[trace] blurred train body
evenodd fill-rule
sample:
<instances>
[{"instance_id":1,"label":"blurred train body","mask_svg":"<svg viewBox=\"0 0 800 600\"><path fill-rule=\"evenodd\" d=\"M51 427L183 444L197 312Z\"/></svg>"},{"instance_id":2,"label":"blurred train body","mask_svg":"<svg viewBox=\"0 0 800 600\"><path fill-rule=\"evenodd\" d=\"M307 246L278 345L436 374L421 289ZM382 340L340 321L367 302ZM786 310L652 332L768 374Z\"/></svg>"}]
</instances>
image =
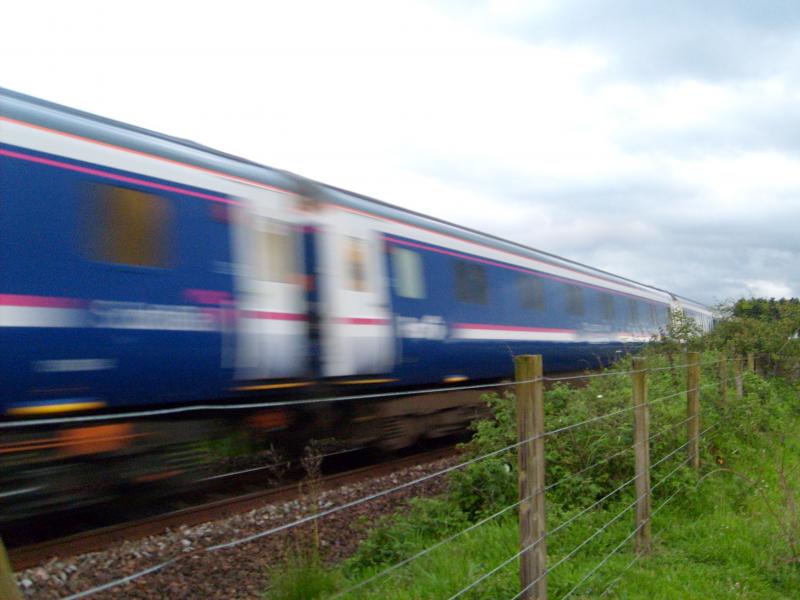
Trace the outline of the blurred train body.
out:
<instances>
[{"instance_id":1,"label":"blurred train body","mask_svg":"<svg viewBox=\"0 0 800 600\"><path fill-rule=\"evenodd\" d=\"M398 447L424 435L442 435L467 423L475 408L455 391L434 399L418 396L237 411L236 415L204 412L198 406L417 390L509 379L514 353L542 353L549 371L595 368L612 360L626 345L644 343L666 326L671 310L682 310L707 330L713 323L708 309L669 293L509 242L180 140L0 89L0 415L6 424L54 418L58 423L0 428L0 520L115 493L129 485L155 483L191 471L199 441L221 426L306 435L335 431L362 442ZM71 423L68 417L178 408L194 410L155 418Z\"/></svg>"}]
</instances>

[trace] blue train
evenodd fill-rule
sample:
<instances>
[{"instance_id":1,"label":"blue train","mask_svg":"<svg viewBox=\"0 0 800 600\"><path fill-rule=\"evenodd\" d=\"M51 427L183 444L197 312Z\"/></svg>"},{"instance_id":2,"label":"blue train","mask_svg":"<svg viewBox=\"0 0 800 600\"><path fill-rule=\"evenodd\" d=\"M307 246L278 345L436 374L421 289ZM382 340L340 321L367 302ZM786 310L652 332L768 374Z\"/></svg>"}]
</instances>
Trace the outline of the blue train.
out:
<instances>
[{"instance_id":1,"label":"blue train","mask_svg":"<svg viewBox=\"0 0 800 600\"><path fill-rule=\"evenodd\" d=\"M236 425L274 433L295 429L310 433L345 426L354 438L399 446L421 435L437 435L462 425L473 414L457 393L432 400L414 396L338 404L319 403L315 409L264 408L264 401L460 385L509 378L514 354L541 353L549 370L574 370L606 363L628 344L644 343L666 325L672 310L682 310L708 330L713 314L705 307L660 290L536 250L177 139L0 89L0 344L0 417L7 424L0 445L0 514L28 513L78 499L92 490L159 481L188 470L195 441L218 426L221 416L200 411L151 419L72 422L61 417L226 403L258 403L259 409L237 412Z\"/></svg>"}]
</instances>

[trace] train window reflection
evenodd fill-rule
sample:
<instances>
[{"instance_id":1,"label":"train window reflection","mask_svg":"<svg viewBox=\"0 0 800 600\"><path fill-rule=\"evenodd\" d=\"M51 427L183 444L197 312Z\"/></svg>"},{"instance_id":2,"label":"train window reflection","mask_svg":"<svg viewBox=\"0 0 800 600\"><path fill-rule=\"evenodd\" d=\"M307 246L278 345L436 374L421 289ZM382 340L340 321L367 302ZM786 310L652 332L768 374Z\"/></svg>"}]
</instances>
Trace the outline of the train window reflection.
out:
<instances>
[{"instance_id":1,"label":"train window reflection","mask_svg":"<svg viewBox=\"0 0 800 600\"><path fill-rule=\"evenodd\" d=\"M291 231L287 229L281 230L278 225L268 224L264 230L256 232L260 242L260 251L257 255L258 259L257 271L261 280L266 281L286 283L292 282L295 271L295 262L296 244Z\"/></svg>"},{"instance_id":2,"label":"train window reflection","mask_svg":"<svg viewBox=\"0 0 800 600\"><path fill-rule=\"evenodd\" d=\"M628 301L628 318L629 322L634 323L639 323L639 311L638 302L631 298Z\"/></svg>"},{"instance_id":3,"label":"train window reflection","mask_svg":"<svg viewBox=\"0 0 800 600\"><path fill-rule=\"evenodd\" d=\"M657 310L655 305L654 304L650 304L648 305L649 309L649 319L651 324L653 325L657 324L658 320Z\"/></svg>"},{"instance_id":4,"label":"train window reflection","mask_svg":"<svg viewBox=\"0 0 800 600\"><path fill-rule=\"evenodd\" d=\"M537 277L522 275L519 279L520 301L523 309L530 310L543 310L545 306L543 281Z\"/></svg>"},{"instance_id":5,"label":"train window reflection","mask_svg":"<svg viewBox=\"0 0 800 600\"><path fill-rule=\"evenodd\" d=\"M168 201L161 197L126 188L103 184L89 184L87 188L85 217L83 239L87 256L92 259L116 264L149 267L170 267L172 262L172 209Z\"/></svg>"},{"instance_id":6,"label":"train window reflection","mask_svg":"<svg viewBox=\"0 0 800 600\"><path fill-rule=\"evenodd\" d=\"M270 231L264 233L263 239L265 253L263 266L264 270L263 275L266 280L277 282L286 282L290 271L289 265L290 257L290 240L287 234Z\"/></svg>"},{"instance_id":7,"label":"train window reflection","mask_svg":"<svg viewBox=\"0 0 800 600\"><path fill-rule=\"evenodd\" d=\"M615 314L614 299L612 295L604 292L600 292L601 306L604 320L612 320L615 318Z\"/></svg>"},{"instance_id":8,"label":"train window reflection","mask_svg":"<svg viewBox=\"0 0 800 600\"><path fill-rule=\"evenodd\" d=\"M420 254L414 251L403 248L393 247L391 252L395 291L400 297L419 299L424 298L426 294L422 260Z\"/></svg>"},{"instance_id":9,"label":"train window reflection","mask_svg":"<svg viewBox=\"0 0 800 600\"><path fill-rule=\"evenodd\" d=\"M354 291L367 291L366 252L366 240L347 236L345 240L346 283L347 289Z\"/></svg>"},{"instance_id":10,"label":"train window reflection","mask_svg":"<svg viewBox=\"0 0 800 600\"><path fill-rule=\"evenodd\" d=\"M454 264L456 296L459 301L477 304L487 304L488 300L488 289L486 272L484 267L480 265L460 260L456 260Z\"/></svg>"},{"instance_id":11,"label":"train window reflection","mask_svg":"<svg viewBox=\"0 0 800 600\"><path fill-rule=\"evenodd\" d=\"M567 308L570 315L581 316L584 314L584 306L582 290L581 288L573 285L568 285L566 289L567 295Z\"/></svg>"}]
</instances>

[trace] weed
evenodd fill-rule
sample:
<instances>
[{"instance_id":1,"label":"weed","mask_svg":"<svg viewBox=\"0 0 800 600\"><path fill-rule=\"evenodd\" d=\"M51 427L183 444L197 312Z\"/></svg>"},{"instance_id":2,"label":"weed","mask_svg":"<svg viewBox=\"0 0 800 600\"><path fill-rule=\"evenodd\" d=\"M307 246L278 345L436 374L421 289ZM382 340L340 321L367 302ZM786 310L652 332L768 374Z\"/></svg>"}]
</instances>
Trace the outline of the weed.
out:
<instances>
[{"instance_id":1,"label":"weed","mask_svg":"<svg viewBox=\"0 0 800 600\"><path fill-rule=\"evenodd\" d=\"M289 559L279 568L273 571L270 583L270 588L265 595L265 599L272 600L309 600L327 597L337 590L339 577L335 571L325 568L318 557L311 560L296 556Z\"/></svg>"}]
</instances>

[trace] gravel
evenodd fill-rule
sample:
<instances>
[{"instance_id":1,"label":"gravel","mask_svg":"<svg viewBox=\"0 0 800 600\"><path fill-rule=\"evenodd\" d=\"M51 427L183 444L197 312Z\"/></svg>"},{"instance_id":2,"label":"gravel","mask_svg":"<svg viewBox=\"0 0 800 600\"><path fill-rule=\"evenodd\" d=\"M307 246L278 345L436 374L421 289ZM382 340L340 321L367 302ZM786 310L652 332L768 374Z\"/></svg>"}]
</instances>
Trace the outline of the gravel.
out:
<instances>
[{"instance_id":1,"label":"gravel","mask_svg":"<svg viewBox=\"0 0 800 600\"><path fill-rule=\"evenodd\" d=\"M287 555L308 542L314 524L305 524L230 548L212 552L203 551L206 547L235 540L291 522L312 512L313 499L307 498L263 506L245 513L195 526L184 526L142 539L118 543L102 551L66 558L54 558L36 567L17 573L17 581L25 598L59 599L134 573L171 559L177 559L173 564L123 585L92 595L92 599L181 599L218 598L243 600L261 598L268 587L270 570L280 566ZM447 477L437 477L347 509L342 510L317 520L323 559L329 562L339 561L351 555L378 519L403 507L411 498L439 494L446 490ZM354 484L348 484L319 494L317 505L322 510L343 504L441 470L458 462L458 456L399 470L393 474Z\"/></svg>"}]
</instances>

